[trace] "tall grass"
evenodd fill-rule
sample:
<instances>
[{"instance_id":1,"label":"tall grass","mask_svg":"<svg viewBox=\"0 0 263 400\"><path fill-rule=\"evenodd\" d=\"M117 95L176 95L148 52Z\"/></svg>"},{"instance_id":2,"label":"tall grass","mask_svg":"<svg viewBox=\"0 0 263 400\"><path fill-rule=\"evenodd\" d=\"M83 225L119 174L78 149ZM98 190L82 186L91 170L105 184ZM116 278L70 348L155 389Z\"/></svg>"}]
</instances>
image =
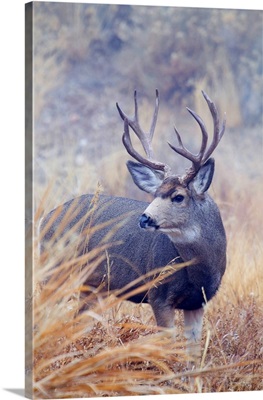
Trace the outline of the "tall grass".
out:
<instances>
[{"instance_id":1,"label":"tall grass","mask_svg":"<svg viewBox=\"0 0 263 400\"><path fill-rule=\"evenodd\" d=\"M220 207L228 239L227 260L227 269L218 293L206 306L202 343L203 354L200 368L191 373L195 376L195 386L188 380L187 359L183 334L181 312L176 312L176 336L172 339L166 332L156 328L150 307L146 305L135 305L111 294L105 298L92 288L83 287L86 275L93 272L101 260L107 258L107 247L98 247L93 253L80 256L75 252L79 244L79 236L73 228L64 239L71 241L65 247L65 241L59 240L55 250L51 248L39 258L38 254L39 238L37 230L35 234L34 249L33 341L33 368L29 361L28 372L32 368L34 395L39 398L86 397L148 394L187 393L192 391L217 392L252 390L262 390L263 284L263 261L262 230L263 216L261 211L262 173L259 148L260 144L258 128L248 131L227 130L216 156L216 173L210 192ZM61 154L66 166L66 175L59 177L60 158L55 161L56 180L45 190L43 185L36 181L35 192L36 205L35 226L39 224L42 215L76 193L94 192L96 178L90 179L94 169L92 163L78 168ZM105 192L137 198L146 198L145 194L139 192L131 183L125 169L123 152L117 151L100 161L100 168L96 171L96 175L104 178ZM83 300L80 294L87 288L91 293L85 301L94 305L86 312L77 316L77 311ZM171 152L162 155L161 159L174 166L174 158L179 165L180 159ZM160 149L164 148L163 137L156 135L155 148ZM189 147L197 145L200 136L196 133ZM60 267L52 270L60 258L64 260ZM89 261L89 269L82 269L83 263ZM188 127L186 123L179 131L187 132ZM51 176L53 166L45 165ZM77 176L77 189L73 186ZM163 116L170 112L164 109ZM121 221L116 221L114 230ZM65 218L61 225L68 223Z\"/></svg>"},{"instance_id":2,"label":"tall grass","mask_svg":"<svg viewBox=\"0 0 263 400\"><path fill-rule=\"evenodd\" d=\"M194 391L211 392L219 392L251 390L262 390L262 360L263 274L262 270L263 252L261 237L261 216L258 206L260 202L260 182L255 187L254 195L249 204L246 203L246 195L241 193L238 203L236 197L237 187L229 188L219 181L227 192L227 201L218 190L218 201L223 210L228 237L228 266L219 292L206 308L202 342L203 353L200 367L192 372L187 371L187 358L182 330L182 312L176 312L176 337L171 337L166 331L156 327L150 307L146 305L135 305L108 293L107 297L102 296L97 290L83 286L86 278L107 255L107 249L103 244L92 252L84 255L77 255L76 249L79 245L79 237L74 229L39 258L39 238L36 234L35 249L33 312L33 388L35 398L55 398L186 393ZM77 312L83 301L80 294L89 288L91 294L84 300L94 306L78 316ZM36 226L50 195L48 191L36 214ZM62 255L64 260L58 268L53 269ZM192 374L195 379L194 387L187 378ZM245 183L245 177L236 182L237 186ZM88 267L82 268L83 263L88 263Z\"/></svg>"},{"instance_id":3,"label":"tall grass","mask_svg":"<svg viewBox=\"0 0 263 400\"><path fill-rule=\"evenodd\" d=\"M35 291L33 300L34 318L34 361L33 372L35 397L76 397L103 395L153 393L172 393L174 389L162 388L166 380L177 380L181 387L180 376L176 375L166 362L180 357L185 358L181 343L172 343L165 333L154 327L150 328L140 320L126 314L120 315L120 303L124 296L119 300L112 296L102 297L97 289L84 286L87 277L106 256L107 245L100 244L97 248L86 254L76 255L80 240L75 227L61 238L62 232L74 213L73 207L62 220L61 226L50 245L35 262ZM95 305L84 313L78 315L78 309L82 306L81 293L90 290L90 295L83 301ZM100 226L86 230L85 236L92 235L92 229L99 229L104 226ZM58 266L54 267L61 259L63 253L63 262ZM92 207L85 219L93 212ZM68 237L73 238L69 246ZM154 331L156 335L148 337ZM36 253L39 246L36 242Z\"/></svg>"}]
</instances>

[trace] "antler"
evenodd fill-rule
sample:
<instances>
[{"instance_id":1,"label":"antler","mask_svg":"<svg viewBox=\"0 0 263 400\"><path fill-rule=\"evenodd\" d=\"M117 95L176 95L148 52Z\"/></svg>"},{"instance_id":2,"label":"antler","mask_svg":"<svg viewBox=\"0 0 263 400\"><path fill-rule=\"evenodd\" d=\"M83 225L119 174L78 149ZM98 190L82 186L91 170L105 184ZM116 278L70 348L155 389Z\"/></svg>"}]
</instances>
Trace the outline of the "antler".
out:
<instances>
[{"instance_id":1,"label":"antler","mask_svg":"<svg viewBox=\"0 0 263 400\"><path fill-rule=\"evenodd\" d=\"M154 160L154 155L152 147L152 141L157 119L159 107L159 96L157 88L156 90L156 97L154 114L149 132L144 132L141 128L139 122L138 114L137 93L135 89L134 94L135 113L132 118L128 117L121 109L117 102L116 105L118 110L121 117L124 121L124 131L122 139L124 145L128 153L135 159L141 163L153 169L158 170L164 171L166 175L171 168L167 165ZM132 144L130 136L129 128L130 126L139 139L141 143L146 154L147 158L140 155L134 148Z\"/></svg>"},{"instance_id":2,"label":"antler","mask_svg":"<svg viewBox=\"0 0 263 400\"><path fill-rule=\"evenodd\" d=\"M199 124L202 134L202 140L201 147L199 153L195 155L185 148L183 144L179 133L176 128L174 128L179 143L179 147L176 147L168 143L171 148L176 152L191 161L192 165L188 171L187 171L186 175L180 178L181 181L186 184L190 182L204 163L206 162L213 152L219 143L225 131L226 119L224 119L221 129L220 128L218 113L214 103L210 99L206 93L203 90L202 93L207 103L213 118L214 128L213 137L212 142L206 150L208 140L208 136L206 128L204 123L200 116L198 116L195 112L188 108L187 109L197 122Z\"/></svg>"}]
</instances>

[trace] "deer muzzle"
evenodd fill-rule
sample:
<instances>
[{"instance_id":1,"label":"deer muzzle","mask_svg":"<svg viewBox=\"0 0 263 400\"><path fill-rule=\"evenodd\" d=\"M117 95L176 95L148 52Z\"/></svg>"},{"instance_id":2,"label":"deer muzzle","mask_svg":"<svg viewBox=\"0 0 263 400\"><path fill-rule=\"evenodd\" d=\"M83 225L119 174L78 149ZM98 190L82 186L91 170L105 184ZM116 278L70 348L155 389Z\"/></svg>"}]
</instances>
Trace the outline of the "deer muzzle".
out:
<instances>
[{"instance_id":1,"label":"deer muzzle","mask_svg":"<svg viewBox=\"0 0 263 400\"><path fill-rule=\"evenodd\" d=\"M139 221L139 224L141 228L146 229L157 229L160 227L155 223L157 222L148 215L144 213L141 217Z\"/></svg>"}]
</instances>

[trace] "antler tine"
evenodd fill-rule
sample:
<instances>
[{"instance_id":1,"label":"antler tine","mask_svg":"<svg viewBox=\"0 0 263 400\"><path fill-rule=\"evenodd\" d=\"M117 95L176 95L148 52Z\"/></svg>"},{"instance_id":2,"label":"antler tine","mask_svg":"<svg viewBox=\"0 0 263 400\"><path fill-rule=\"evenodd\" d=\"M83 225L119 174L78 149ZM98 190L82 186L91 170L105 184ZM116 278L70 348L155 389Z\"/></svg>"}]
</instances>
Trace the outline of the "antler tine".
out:
<instances>
[{"instance_id":1,"label":"antler tine","mask_svg":"<svg viewBox=\"0 0 263 400\"><path fill-rule=\"evenodd\" d=\"M202 133L202 141L200 150L197 156L196 157L198 161L201 161L203 157L207 144L208 139L208 135L207 130L203 121L199 115L189 108L187 108L188 112L192 115L199 125Z\"/></svg>"},{"instance_id":2,"label":"antler tine","mask_svg":"<svg viewBox=\"0 0 263 400\"><path fill-rule=\"evenodd\" d=\"M156 91L156 100L155 109L152 121L150 130L148 133L143 131L140 126L139 121L138 111L137 96L137 90L134 91L134 98L135 112L132 118L128 117L121 109L117 102L116 105L120 115L123 120L126 118L130 127L131 127L141 142L141 143L148 158L151 159L154 157L152 146L151 144L156 124L157 120L158 113L159 107L159 96L157 88Z\"/></svg>"},{"instance_id":3,"label":"antler tine","mask_svg":"<svg viewBox=\"0 0 263 400\"><path fill-rule=\"evenodd\" d=\"M170 169L167 165L153 160L153 150L151 144L154 132L156 125L159 107L159 96L157 88L156 91L155 109L149 133L143 131L140 126L139 121L138 114L137 93L135 89L134 94L134 98L135 112L132 118L128 117L121 109L117 102L116 104L117 108L121 117L124 121L124 131L122 140L125 147L128 153L134 158L141 163L150 167L151 168L164 171L167 174ZM143 147L147 157L146 159L142 156L133 148L130 136L129 128L130 126L139 139Z\"/></svg>"},{"instance_id":4,"label":"antler tine","mask_svg":"<svg viewBox=\"0 0 263 400\"><path fill-rule=\"evenodd\" d=\"M192 162L192 166L190 168L187 172L186 175L180 178L182 182L187 183L194 177L200 168L207 160L213 152L217 146L223 135L225 130L226 121L225 117L221 129L219 127L219 118L217 110L214 103L210 99L206 93L203 90L202 93L207 103L213 118L214 126L214 130L213 139L211 144L207 150L208 135L207 130L203 121L199 115L192 110L187 108L188 112L192 115L199 125L202 133L202 141L199 153L196 155L192 153L187 149L183 146L182 140L179 133L175 127L174 128L179 144L179 148L168 143L171 148L176 152Z\"/></svg>"},{"instance_id":5,"label":"antler tine","mask_svg":"<svg viewBox=\"0 0 263 400\"><path fill-rule=\"evenodd\" d=\"M165 172L168 171L169 166L168 168L165 164L159 162L147 159L140 155L133 147L131 141L129 130L129 122L127 118L125 118L124 121L124 132L122 138L123 143L127 151L131 156L142 164L147 166L156 170L160 170Z\"/></svg>"},{"instance_id":6,"label":"antler tine","mask_svg":"<svg viewBox=\"0 0 263 400\"><path fill-rule=\"evenodd\" d=\"M176 152L194 163L195 161L196 163L196 156L186 149L183 144L182 141L181 136L175 126L174 129L175 132L179 143L179 147L177 147L168 142L168 145Z\"/></svg>"},{"instance_id":7,"label":"antler tine","mask_svg":"<svg viewBox=\"0 0 263 400\"><path fill-rule=\"evenodd\" d=\"M184 147L181 137L179 133L175 127L174 128L179 144L180 147L176 147L168 143L171 148L176 152L191 161L192 161L195 172L201 165L202 159L205 151L208 139L208 136L206 128L204 123L202 119L195 112L188 108L187 107L188 112L192 115L199 125L201 129L202 135L202 141L200 150L198 154L196 155L192 153Z\"/></svg>"},{"instance_id":8,"label":"antler tine","mask_svg":"<svg viewBox=\"0 0 263 400\"><path fill-rule=\"evenodd\" d=\"M149 135L151 142L152 140L155 129L158 115L159 107L159 93L157 88L156 90L155 107L154 113L150 130Z\"/></svg>"},{"instance_id":9,"label":"antler tine","mask_svg":"<svg viewBox=\"0 0 263 400\"><path fill-rule=\"evenodd\" d=\"M202 93L207 103L213 119L214 129L213 135L213 139L211 144L207 150L203 158L204 163L207 159L208 159L215 149L219 143L224 133L226 124L226 117L224 113L224 118L221 129L220 130L220 126L218 112L215 105L209 97L203 90Z\"/></svg>"}]
</instances>

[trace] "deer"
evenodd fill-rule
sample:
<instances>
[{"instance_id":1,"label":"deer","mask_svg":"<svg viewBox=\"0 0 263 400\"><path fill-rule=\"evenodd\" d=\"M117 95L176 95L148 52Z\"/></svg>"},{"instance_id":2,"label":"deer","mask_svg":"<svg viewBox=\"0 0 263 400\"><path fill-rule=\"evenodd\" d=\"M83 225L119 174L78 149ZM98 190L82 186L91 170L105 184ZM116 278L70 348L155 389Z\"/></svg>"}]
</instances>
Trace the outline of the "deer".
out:
<instances>
[{"instance_id":1,"label":"deer","mask_svg":"<svg viewBox=\"0 0 263 400\"><path fill-rule=\"evenodd\" d=\"M217 108L205 92L201 91L213 119L213 135L209 146L208 133L204 122L198 114L187 107L188 111L200 127L202 138L199 153L194 154L186 148L176 127L174 129L178 142L177 146L168 142L169 147L176 153L191 162L191 166L185 171L184 175L176 175L168 165L155 159L152 144L159 108L159 94L156 88L155 106L149 132L143 131L139 123L137 93L135 89L134 96L135 115L128 117L116 102L118 112L124 124L122 142L127 152L134 160L127 160L127 168L136 186L153 197L152 202L147 202L100 194L96 204L97 210L89 216L77 231L79 235L87 234L84 228L101 224L103 228L94 232L80 249L84 255L99 245L110 231L117 218L122 219L122 223L109 237L108 241L113 244L105 250L107 254L94 271L88 275L85 285L101 292L109 290L117 295L125 293L125 299L137 303L146 303L150 304L158 327L174 331L175 310L183 310L184 322L184 330L187 346L194 359L200 358L203 320L205 306L217 293L226 268L226 235L219 209L208 192L214 175L215 161L211 156L225 133L226 117L220 125ZM46 244L55 236L67 213L72 213L72 219L60 229L60 236L67 232L89 213L93 203L94 195L85 194L65 203L52 211L43 218L40 229L42 233L41 248L43 253ZM159 271L166 266L170 267L169 274L155 284L143 286L152 279L154 271ZM138 153L132 143L130 129L137 136L145 152L145 156ZM88 294L85 290L82 294L84 302L79 311L84 312L89 306L85 299ZM145 289L139 291L140 286Z\"/></svg>"}]
</instances>

